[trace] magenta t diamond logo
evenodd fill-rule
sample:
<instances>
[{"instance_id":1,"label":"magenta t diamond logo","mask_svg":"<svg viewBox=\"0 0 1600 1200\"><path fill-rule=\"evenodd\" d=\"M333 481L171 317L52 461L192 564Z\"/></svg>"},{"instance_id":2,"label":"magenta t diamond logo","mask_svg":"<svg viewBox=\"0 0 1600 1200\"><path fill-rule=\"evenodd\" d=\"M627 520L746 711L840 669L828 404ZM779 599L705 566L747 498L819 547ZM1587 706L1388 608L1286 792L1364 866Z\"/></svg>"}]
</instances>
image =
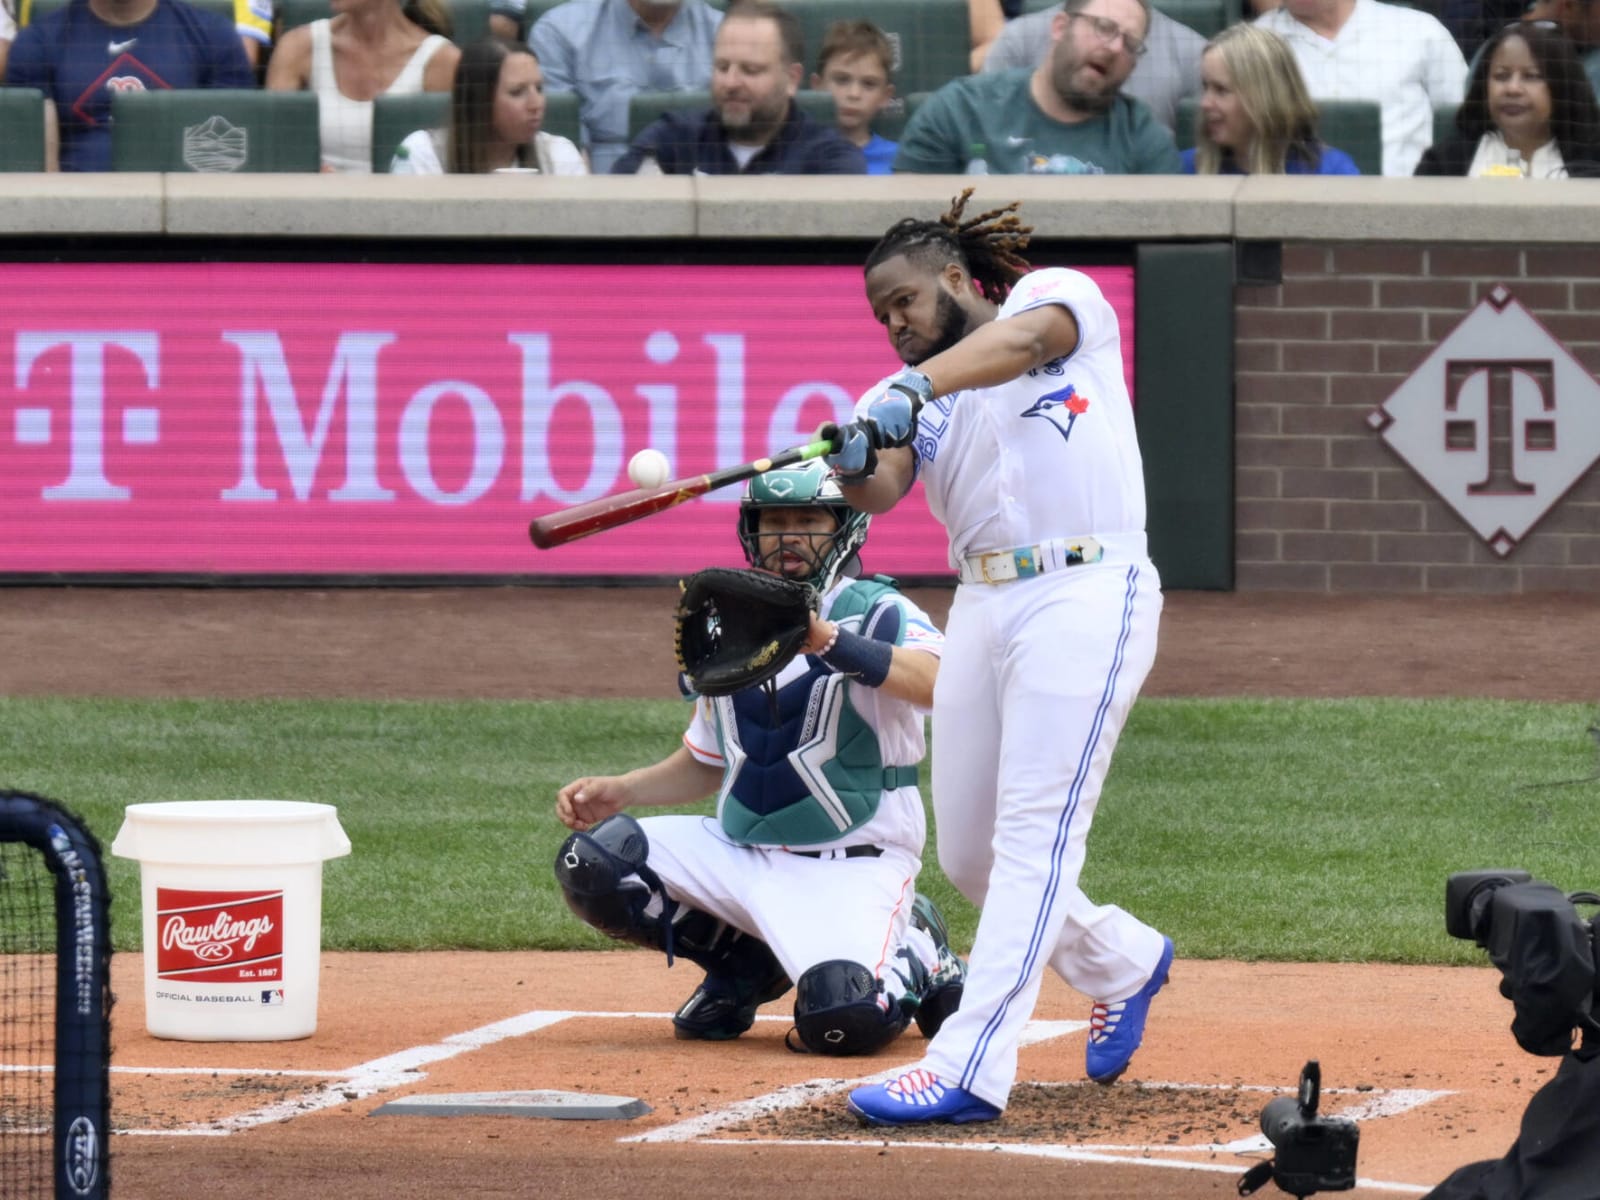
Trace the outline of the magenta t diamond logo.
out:
<instances>
[{"instance_id":1,"label":"magenta t diamond logo","mask_svg":"<svg viewBox=\"0 0 1600 1200\"><path fill-rule=\"evenodd\" d=\"M1600 458L1600 383L1501 285L1497 285L1367 419L1369 425L1501 558L1508 554Z\"/></svg>"}]
</instances>

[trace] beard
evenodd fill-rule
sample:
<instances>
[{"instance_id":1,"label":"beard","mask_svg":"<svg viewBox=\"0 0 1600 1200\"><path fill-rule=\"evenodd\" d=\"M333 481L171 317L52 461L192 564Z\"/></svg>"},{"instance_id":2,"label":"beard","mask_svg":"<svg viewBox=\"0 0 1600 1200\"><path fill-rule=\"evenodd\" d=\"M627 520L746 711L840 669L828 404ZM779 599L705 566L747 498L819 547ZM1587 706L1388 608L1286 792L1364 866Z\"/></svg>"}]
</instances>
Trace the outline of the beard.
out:
<instances>
[{"instance_id":1,"label":"beard","mask_svg":"<svg viewBox=\"0 0 1600 1200\"><path fill-rule=\"evenodd\" d=\"M917 365L923 361L951 348L963 339L970 330L969 316L954 297L941 289L937 299L936 317L939 332L930 346L912 365Z\"/></svg>"},{"instance_id":2,"label":"beard","mask_svg":"<svg viewBox=\"0 0 1600 1200\"><path fill-rule=\"evenodd\" d=\"M1092 115L1107 112L1112 106L1120 85L1112 83L1110 78L1092 77L1095 85L1088 89L1080 88L1074 81L1084 63L1063 40L1053 54L1050 76L1052 86L1066 107L1074 111Z\"/></svg>"}]
</instances>

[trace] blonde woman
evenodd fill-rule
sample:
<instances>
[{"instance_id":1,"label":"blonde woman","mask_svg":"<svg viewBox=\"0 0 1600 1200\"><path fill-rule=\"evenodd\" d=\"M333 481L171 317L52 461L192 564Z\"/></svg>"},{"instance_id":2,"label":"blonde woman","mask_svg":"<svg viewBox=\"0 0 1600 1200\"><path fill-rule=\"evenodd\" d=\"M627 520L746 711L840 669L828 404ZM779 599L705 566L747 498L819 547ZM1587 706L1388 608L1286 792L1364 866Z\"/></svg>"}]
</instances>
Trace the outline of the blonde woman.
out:
<instances>
[{"instance_id":1,"label":"blonde woman","mask_svg":"<svg viewBox=\"0 0 1600 1200\"><path fill-rule=\"evenodd\" d=\"M273 90L315 90L319 99L323 170L342 173L371 173L372 102L377 95L450 90L461 51L448 40L450 20L441 0L383 0L332 0L333 17L291 29L280 38L269 65L265 86Z\"/></svg>"},{"instance_id":2,"label":"blonde woman","mask_svg":"<svg viewBox=\"0 0 1600 1200\"><path fill-rule=\"evenodd\" d=\"M1352 175L1361 173L1347 153L1324 144L1317 135L1317 113L1291 49L1276 35L1253 24L1238 24L1223 31L1209 42L1201 58L1201 93L1194 148L1182 152L1184 174L1297 174Z\"/></svg>"}]
</instances>

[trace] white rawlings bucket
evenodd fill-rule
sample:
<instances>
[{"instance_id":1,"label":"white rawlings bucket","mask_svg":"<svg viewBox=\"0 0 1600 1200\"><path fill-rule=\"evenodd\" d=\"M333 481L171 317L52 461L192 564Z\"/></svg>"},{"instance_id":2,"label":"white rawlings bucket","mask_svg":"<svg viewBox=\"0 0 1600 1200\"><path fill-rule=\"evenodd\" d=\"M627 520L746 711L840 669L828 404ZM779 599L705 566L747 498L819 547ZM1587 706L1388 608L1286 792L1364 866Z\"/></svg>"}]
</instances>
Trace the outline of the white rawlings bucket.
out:
<instances>
[{"instance_id":1,"label":"white rawlings bucket","mask_svg":"<svg viewBox=\"0 0 1600 1200\"><path fill-rule=\"evenodd\" d=\"M307 1038L316 1030L321 936L322 861L348 854L351 847L332 805L270 800L231 800L129 804L111 853L140 862L147 1031L158 1038L201 1041L268 1041Z\"/></svg>"}]
</instances>

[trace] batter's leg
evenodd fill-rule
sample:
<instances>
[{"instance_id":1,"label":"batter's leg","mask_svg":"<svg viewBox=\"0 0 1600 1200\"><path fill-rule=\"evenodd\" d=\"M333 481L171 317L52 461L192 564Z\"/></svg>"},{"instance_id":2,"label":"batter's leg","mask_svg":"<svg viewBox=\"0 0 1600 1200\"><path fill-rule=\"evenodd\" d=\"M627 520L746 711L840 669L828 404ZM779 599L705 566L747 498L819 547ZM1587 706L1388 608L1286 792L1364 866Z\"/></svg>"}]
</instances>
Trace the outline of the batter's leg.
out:
<instances>
[{"instance_id":1,"label":"batter's leg","mask_svg":"<svg viewBox=\"0 0 1600 1200\"><path fill-rule=\"evenodd\" d=\"M1001 669L1002 773L994 830L994 860L960 1010L947 1021L923 1061L929 1069L983 1101L1003 1107L1015 1077L1017 1048L1022 1028L1032 1014L1044 965L1056 951L1069 915L1075 911L1085 843L1115 743L1154 656L1161 601L1154 573L1130 567L1048 576L1004 593L1008 621L1023 632L1009 644ZM1131 919L1112 922L1110 933L1130 963L1146 952L1145 938L1160 936ZM1069 983L1083 991L1103 981L1078 975L1079 957L1068 953Z\"/></svg>"}]
</instances>

